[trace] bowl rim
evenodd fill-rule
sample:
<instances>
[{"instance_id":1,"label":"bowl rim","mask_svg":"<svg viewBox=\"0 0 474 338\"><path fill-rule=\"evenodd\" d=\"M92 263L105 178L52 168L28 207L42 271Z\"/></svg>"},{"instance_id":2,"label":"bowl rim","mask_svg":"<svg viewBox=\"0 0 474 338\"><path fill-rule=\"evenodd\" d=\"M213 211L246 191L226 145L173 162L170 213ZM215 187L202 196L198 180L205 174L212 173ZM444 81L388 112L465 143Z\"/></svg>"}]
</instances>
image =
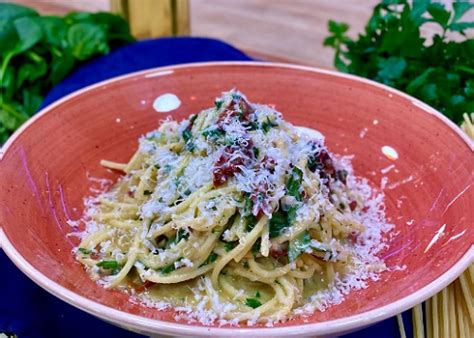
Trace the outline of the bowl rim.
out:
<instances>
[{"instance_id":1,"label":"bowl rim","mask_svg":"<svg viewBox=\"0 0 474 338\"><path fill-rule=\"evenodd\" d=\"M24 273L37 284L50 293L64 301L84 311L102 319L127 329L149 333L219 336L240 335L257 335L262 336L315 334L324 335L350 331L359 328L365 327L402 312L422 302L441 290L457 278L474 260L474 244L472 244L461 258L438 278L408 296L378 308L342 318L327 321L269 328L235 327L224 328L216 326L211 327L196 325L182 324L148 318L118 310L81 296L50 279L27 262L8 239L4 230L0 224L0 246L15 265ZM438 118L462 139L473 152L474 142L457 126L446 117L432 107L409 95L380 83L353 75L313 67L282 63L247 61L221 61L219 62L207 62L189 63L148 69L130 73L105 80L80 89L69 94L47 106L26 122L11 136L0 150L0 162L18 137L37 120L64 102L87 91L115 82L142 75L152 77L171 74L176 70L184 68L194 68L214 66L255 67L269 67L290 69L322 74L347 79L377 87L387 91L389 95L397 95L409 100L425 112Z\"/></svg>"}]
</instances>

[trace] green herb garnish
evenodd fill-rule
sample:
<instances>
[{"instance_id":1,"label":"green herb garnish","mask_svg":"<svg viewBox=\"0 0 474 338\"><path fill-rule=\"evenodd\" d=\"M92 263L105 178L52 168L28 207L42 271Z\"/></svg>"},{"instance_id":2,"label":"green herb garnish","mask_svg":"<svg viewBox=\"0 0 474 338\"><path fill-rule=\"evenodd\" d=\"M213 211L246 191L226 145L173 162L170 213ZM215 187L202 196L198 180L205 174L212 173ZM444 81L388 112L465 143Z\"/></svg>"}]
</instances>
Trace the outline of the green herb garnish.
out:
<instances>
[{"instance_id":1,"label":"green herb garnish","mask_svg":"<svg viewBox=\"0 0 474 338\"><path fill-rule=\"evenodd\" d=\"M175 263L171 263L171 264L165 266L159 269L159 272L162 274L168 274L175 270ZM176 261L177 263L181 258Z\"/></svg>"},{"instance_id":2,"label":"green herb garnish","mask_svg":"<svg viewBox=\"0 0 474 338\"><path fill-rule=\"evenodd\" d=\"M245 304L250 307L254 309L259 307L263 304L260 301L254 298L247 298Z\"/></svg>"},{"instance_id":3,"label":"green herb garnish","mask_svg":"<svg viewBox=\"0 0 474 338\"><path fill-rule=\"evenodd\" d=\"M212 263L215 262L218 257L217 253L211 252L209 256L207 258L199 267L201 267Z\"/></svg>"},{"instance_id":4,"label":"green herb garnish","mask_svg":"<svg viewBox=\"0 0 474 338\"><path fill-rule=\"evenodd\" d=\"M182 240L186 240L189 236L189 232L182 228L181 228L177 230L176 235L174 242L177 244L178 243Z\"/></svg>"},{"instance_id":5,"label":"green herb garnish","mask_svg":"<svg viewBox=\"0 0 474 338\"><path fill-rule=\"evenodd\" d=\"M88 249L84 248L78 248L78 251L85 255L89 255L92 251Z\"/></svg>"},{"instance_id":6,"label":"green herb garnish","mask_svg":"<svg viewBox=\"0 0 474 338\"><path fill-rule=\"evenodd\" d=\"M198 116L198 114L194 114L190 116L189 120L190 124L188 125L192 126L197 118Z\"/></svg>"},{"instance_id":7,"label":"green herb garnish","mask_svg":"<svg viewBox=\"0 0 474 338\"><path fill-rule=\"evenodd\" d=\"M96 264L97 266L102 268L105 269L115 270L120 268L120 264L117 261L113 260L104 260L102 261L101 261Z\"/></svg>"},{"instance_id":8,"label":"green herb garnish","mask_svg":"<svg viewBox=\"0 0 474 338\"><path fill-rule=\"evenodd\" d=\"M183 140L185 141L185 145L187 150L191 152L193 152L195 148L195 145L193 141L192 142L193 138L191 131L187 129L182 132L182 133Z\"/></svg>"},{"instance_id":9,"label":"green herb garnish","mask_svg":"<svg viewBox=\"0 0 474 338\"><path fill-rule=\"evenodd\" d=\"M221 100L217 100L216 98L215 103L216 110L220 110L223 104L223 101Z\"/></svg>"},{"instance_id":10,"label":"green herb garnish","mask_svg":"<svg viewBox=\"0 0 474 338\"><path fill-rule=\"evenodd\" d=\"M278 237L281 234L291 225L288 221L288 214L281 210L276 211L278 212L273 213L269 223L269 232L270 238Z\"/></svg>"},{"instance_id":11,"label":"green herb garnish","mask_svg":"<svg viewBox=\"0 0 474 338\"><path fill-rule=\"evenodd\" d=\"M257 289L256 296L258 298L262 297L261 296L259 291Z\"/></svg>"},{"instance_id":12,"label":"green herb garnish","mask_svg":"<svg viewBox=\"0 0 474 338\"><path fill-rule=\"evenodd\" d=\"M289 176L286 187L287 189L288 195L295 197L298 201L301 201L302 197L300 192L299 190L301 185L303 174L301 170L297 167L294 167L292 171Z\"/></svg>"},{"instance_id":13,"label":"green herb garnish","mask_svg":"<svg viewBox=\"0 0 474 338\"><path fill-rule=\"evenodd\" d=\"M224 244L224 248L226 252L230 252L233 249L238 245L238 241L233 241L235 242L227 242Z\"/></svg>"},{"instance_id":14,"label":"green herb garnish","mask_svg":"<svg viewBox=\"0 0 474 338\"><path fill-rule=\"evenodd\" d=\"M288 256L289 262L294 262L300 254L304 252L309 248L311 243L311 239L309 233L305 231L297 237L289 242Z\"/></svg>"},{"instance_id":15,"label":"green herb garnish","mask_svg":"<svg viewBox=\"0 0 474 338\"><path fill-rule=\"evenodd\" d=\"M261 246L261 239L259 238L253 245L251 251L254 258L257 257L258 253L260 252Z\"/></svg>"},{"instance_id":16,"label":"green herb garnish","mask_svg":"<svg viewBox=\"0 0 474 338\"><path fill-rule=\"evenodd\" d=\"M257 147L253 147L252 150L255 158L258 158L260 153L260 151Z\"/></svg>"},{"instance_id":17,"label":"green herb garnish","mask_svg":"<svg viewBox=\"0 0 474 338\"><path fill-rule=\"evenodd\" d=\"M324 45L335 49L334 66L342 71L363 76L399 89L418 98L439 110L449 118L458 123L463 122L462 113L474 111L474 40L467 35L467 29L474 28L474 21L462 21L463 16L474 7L470 1L457 1L452 4L453 10L448 10L443 3L425 0L381 1L374 9L372 16L365 27L365 31L354 40L347 36L348 24L329 21L328 26L330 36L325 39ZM441 29L428 40L421 34L421 27L426 23L436 24ZM447 38L456 34L461 38L454 41Z\"/></svg>"},{"instance_id":18,"label":"green herb garnish","mask_svg":"<svg viewBox=\"0 0 474 338\"><path fill-rule=\"evenodd\" d=\"M144 190L143 194L146 196L151 195L153 192L154 191L148 190Z\"/></svg>"},{"instance_id":19,"label":"green herb garnish","mask_svg":"<svg viewBox=\"0 0 474 338\"><path fill-rule=\"evenodd\" d=\"M266 121L262 122L261 127L264 133L268 133L269 130L273 127L279 126L275 122L270 120L269 116L267 116L266 119Z\"/></svg>"},{"instance_id":20,"label":"green herb garnish","mask_svg":"<svg viewBox=\"0 0 474 338\"><path fill-rule=\"evenodd\" d=\"M220 129L214 128L216 129L207 129L202 132L202 135L207 138L219 138L225 135L225 131Z\"/></svg>"}]
</instances>

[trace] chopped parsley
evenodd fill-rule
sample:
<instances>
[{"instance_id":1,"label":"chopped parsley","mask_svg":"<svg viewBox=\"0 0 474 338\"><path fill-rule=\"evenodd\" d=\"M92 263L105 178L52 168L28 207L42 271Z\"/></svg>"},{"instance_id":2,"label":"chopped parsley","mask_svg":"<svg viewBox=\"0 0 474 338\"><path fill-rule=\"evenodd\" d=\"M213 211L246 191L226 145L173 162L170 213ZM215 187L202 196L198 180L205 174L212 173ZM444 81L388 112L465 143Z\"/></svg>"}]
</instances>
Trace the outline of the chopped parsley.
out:
<instances>
[{"instance_id":1,"label":"chopped parsley","mask_svg":"<svg viewBox=\"0 0 474 338\"><path fill-rule=\"evenodd\" d=\"M244 206L243 208L242 215L246 223L246 231L250 232L255 226L257 222L256 218L252 213L253 206L253 202L250 197L250 194L246 193L244 197Z\"/></svg>"},{"instance_id":2,"label":"chopped parsley","mask_svg":"<svg viewBox=\"0 0 474 338\"><path fill-rule=\"evenodd\" d=\"M88 249L84 248L78 248L78 251L85 255L89 255L92 251Z\"/></svg>"},{"instance_id":3,"label":"chopped parsley","mask_svg":"<svg viewBox=\"0 0 474 338\"><path fill-rule=\"evenodd\" d=\"M117 261L113 260L103 260L96 264L99 267L109 270L115 270L120 268L120 264Z\"/></svg>"},{"instance_id":4,"label":"chopped parsley","mask_svg":"<svg viewBox=\"0 0 474 338\"><path fill-rule=\"evenodd\" d=\"M271 121L269 116L267 116L266 119L266 121L262 122L261 127L264 133L268 133L269 130L273 127L275 127L279 125L274 122L275 121Z\"/></svg>"},{"instance_id":5,"label":"chopped parsley","mask_svg":"<svg viewBox=\"0 0 474 338\"><path fill-rule=\"evenodd\" d=\"M299 201L301 201L302 197L300 191L299 191L301 184L303 176L302 172L298 167L294 167L288 179L286 187L289 195L294 197Z\"/></svg>"},{"instance_id":6,"label":"chopped parsley","mask_svg":"<svg viewBox=\"0 0 474 338\"><path fill-rule=\"evenodd\" d=\"M347 181L348 171L344 169L340 170L337 170L336 173L336 178L343 183L346 184Z\"/></svg>"},{"instance_id":7,"label":"chopped parsley","mask_svg":"<svg viewBox=\"0 0 474 338\"><path fill-rule=\"evenodd\" d=\"M207 129L203 131L202 135L208 139L214 141L215 141L224 137L225 135L225 131L221 129L216 128L212 129L208 128Z\"/></svg>"},{"instance_id":8,"label":"chopped parsley","mask_svg":"<svg viewBox=\"0 0 474 338\"><path fill-rule=\"evenodd\" d=\"M153 192L154 191L148 190L144 190L143 194L146 196L151 195Z\"/></svg>"},{"instance_id":9,"label":"chopped parsley","mask_svg":"<svg viewBox=\"0 0 474 338\"><path fill-rule=\"evenodd\" d=\"M181 240L185 240L189 237L189 233L183 228L181 228L177 230L176 236L174 240L174 241L176 244L180 242Z\"/></svg>"},{"instance_id":10,"label":"chopped parsley","mask_svg":"<svg viewBox=\"0 0 474 338\"><path fill-rule=\"evenodd\" d=\"M258 254L260 252L261 246L261 239L259 238L253 245L251 250L252 252L253 257L255 258Z\"/></svg>"},{"instance_id":11,"label":"chopped parsley","mask_svg":"<svg viewBox=\"0 0 474 338\"><path fill-rule=\"evenodd\" d=\"M163 267L159 269L159 272L164 275L167 274L168 274L176 269L175 264L175 262L172 263ZM180 257L176 262L180 261L181 259Z\"/></svg>"},{"instance_id":12,"label":"chopped parsley","mask_svg":"<svg viewBox=\"0 0 474 338\"><path fill-rule=\"evenodd\" d=\"M252 150L255 158L258 158L260 153L260 151L257 147L253 147Z\"/></svg>"},{"instance_id":13,"label":"chopped parsley","mask_svg":"<svg viewBox=\"0 0 474 338\"><path fill-rule=\"evenodd\" d=\"M257 299L253 298L247 298L245 304L250 307L254 309L259 307L263 304Z\"/></svg>"},{"instance_id":14,"label":"chopped parsley","mask_svg":"<svg viewBox=\"0 0 474 338\"><path fill-rule=\"evenodd\" d=\"M287 218L288 222L290 225L294 223L296 219L296 213L298 209L298 206L296 205L292 205L294 206L290 206L287 212Z\"/></svg>"},{"instance_id":15,"label":"chopped parsley","mask_svg":"<svg viewBox=\"0 0 474 338\"><path fill-rule=\"evenodd\" d=\"M199 267L201 267L212 263L216 261L218 256L216 253L212 252L211 253L207 258Z\"/></svg>"},{"instance_id":16,"label":"chopped parsley","mask_svg":"<svg viewBox=\"0 0 474 338\"><path fill-rule=\"evenodd\" d=\"M239 241L235 241L233 242L227 242L224 244L224 248L226 252L229 252L237 246L238 242Z\"/></svg>"},{"instance_id":17,"label":"chopped parsley","mask_svg":"<svg viewBox=\"0 0 474 338\"><path fill-rule=\"evenodd\" d=\"M310 247L311 243L311 239L309 233L305 231L297 237L289 242L289 246L288 255L289 262L293 262L298 258L300 254L304 252Z\"/></svg>"},{"instance_id":18,"label":"chopped parsley","mask_svg":"<svg viewBox=\"0 0 474 338\"><path fill-rule=\"evenodd\" d=\"M185 142L186 148L188 151L193 152L195 148L195 145L193 141L192 142L193 138L191 131L187 129L182 132L182 136Z\"/></svg>"},{"instance_id":19,"label":"chopped parsley","mask_svg":"<svg viewBox=\"0 0 474 338\"><path fill-rule=\"evenodd\" d=\"M281 234L290 226L290 224L288 220L288 213L285 212L281 210L276 211L278 212L273 213L271 220L270 218L269 227L269 232L270 238L278 237Z\"/></svg>"},{"instance_id":20,"label":"chopped parsley","mask_svg":"<svg viewBox=\"0 0 474 338\"><path fill-rule=\"evenodd\" d=\"M257 298L261 298L259 297L261 296L259 291L257 289L256 296Z\"/></svg>"},{"instance_id":21,"label":"chopped parsley","mask_svg":"<svg viewBox=\"0 0 474 338\"><path fill-rule=\"evenodd\" d=\"M220 100L216 99L214 103L215 103L216 110L220 110L222 106L224 101L222 100Z\"/></svg>"}]
</instances>

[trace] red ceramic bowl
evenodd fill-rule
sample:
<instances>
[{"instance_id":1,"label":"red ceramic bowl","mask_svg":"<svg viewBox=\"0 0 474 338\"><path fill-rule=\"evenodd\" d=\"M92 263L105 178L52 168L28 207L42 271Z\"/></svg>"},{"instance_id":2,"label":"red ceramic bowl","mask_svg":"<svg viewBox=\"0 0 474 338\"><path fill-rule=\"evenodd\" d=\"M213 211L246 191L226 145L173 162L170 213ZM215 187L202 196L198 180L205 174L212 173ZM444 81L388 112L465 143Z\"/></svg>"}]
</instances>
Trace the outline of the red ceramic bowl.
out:
<instances>
[{"instance_id":1,"label":"red ceramic bowl","mask_svg":"<svg viewBox=\"0 0 474 338\"><path fill-rule=\"evenodd\" d=\"M473 175L474 162L473 145L456 126L434 110L419 101L388 87L353 76L304 67L279 64L249 63L204 63L149 70L106 81L79 91L49 106L23 126L4 146L0 169L0 242L6 253L21 270L42 287L67 302L97 316L121 326L151 334L155 333L223 336L239 334L256 335L335 334L349 331L376 322L405 310L426 299L450 283L474 260L473 206L474 202ZM305 322L295 320L270 328L263 327L233 328L206 327L174 321L172 311L158 311L130 302L126 294L101 288L92 281L71 253L75 240L66 236L71 230L66 220L80 218L83 208L83 197L88 195L92 183L87 176L117 179L118 175L99 166L100 158L126 162L137 147L137 137L157 127L158 121L166 116L155 111L151 106L155 98L164 93L175 93L183 104L169 115L178 120L209 106L220 93L234 87L246 93L251 101L272 104L293 124L320 130L326 137L328 147L335 153L354 155L353 164L357 175L368 178L375 187L384 182L388 217L396 226L397 235L390 240L390 247L383 253L389 266L407 266L403 269L384 272L380 281L370 283L368 288L350 293L344 302L325 311L315 313ZM385 154L382 150L394 148L398 158L389 152Z\"/></svg>"}]
</instances>

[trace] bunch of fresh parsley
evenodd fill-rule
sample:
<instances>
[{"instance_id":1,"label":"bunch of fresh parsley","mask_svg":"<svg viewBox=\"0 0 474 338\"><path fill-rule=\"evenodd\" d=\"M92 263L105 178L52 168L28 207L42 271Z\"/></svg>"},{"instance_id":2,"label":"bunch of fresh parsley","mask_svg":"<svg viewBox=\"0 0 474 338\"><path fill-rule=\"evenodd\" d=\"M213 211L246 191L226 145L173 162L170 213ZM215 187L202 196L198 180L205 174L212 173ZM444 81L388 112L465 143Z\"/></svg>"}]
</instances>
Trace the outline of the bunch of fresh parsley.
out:
<instances>
[{"instance_id":1,"label":"bunch of fresh parsley","mask_svg":"<svg viewBox=\"0 0 474 338\"><path fill-rule=\"evenodd\" d=\"M414 0L410 3L405 0L384 0L375 7L363 33L354 41L346 35L348 24L329 21L328 27L331 35L325 39L324 44L335 49L334 64L338 70L366 77L399 89L416 97L439 110L449 118L458 123L462 122L462 114L466 112L474 112L474 39L468 37L474 27L474 22L466 22L460 21L464 14L473 8L474 4L467 1L453 2L453 10L448 10L443 4L427 0ZM420 27L426 22L434 22L440 26L442 33L434 35L431 43L420 35ZM460 41L448 41L447 34L457 32L461 37Z\"/></svg>"},{"instance_id":2,"label":"bunch of fresh parsley","mask_svg":"<svg viewBox=\"0 0 474 338\"><path fill-rule=\"evenodd\" d=\"M0 145L7 139L9 135L33 114L39 108L46 93L80 63L91 58L96 55L108 53L112 48L134 41L129 31L128 23L119 16L108 13L70 13L64 17L52 16L39 16L37 12L29 8L9 3L0 3Z\"/></svg>"}]
</instances>

